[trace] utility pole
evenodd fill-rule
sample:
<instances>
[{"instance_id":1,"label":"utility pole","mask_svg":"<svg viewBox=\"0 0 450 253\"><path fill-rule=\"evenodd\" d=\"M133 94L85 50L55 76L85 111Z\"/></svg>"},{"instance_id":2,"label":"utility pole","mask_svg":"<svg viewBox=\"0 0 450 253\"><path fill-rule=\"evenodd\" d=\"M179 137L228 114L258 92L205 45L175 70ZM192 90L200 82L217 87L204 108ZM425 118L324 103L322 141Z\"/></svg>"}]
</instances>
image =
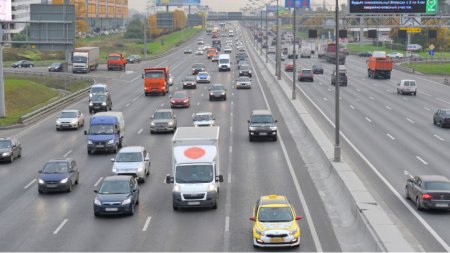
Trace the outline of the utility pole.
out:
<instances>
[{"instance_id":1,"label":"utility pole","mask_svg":"<svg viewBox=\"0 0 450 253\"><path fill-rule=\"evenodd\" d=\"M0 117L2 118L6 117L5 108L5 92L4 85L3 66L3 32L2 28L3 22L0 22L0 101Z\"/></svg>"},{"instance_id":2,"label":"utility pole","mask_svg":"<svg viewBox=\"0 0 450 253\"><path fill-rule=\"evenodd\" d=\"M335 88L335 136L334 157L334 161L336 162L340 162L341 160L341 156L340 137L339 132L340 134L340 125L339 104L340 106L339 97L339 85L340 87L339 78L339 23L339 9L338 0L336 0L335 12L336 36L335 35L336 41L336 62L335 69L336 73Z\"/></svg>"},{"instance_id":3,"label":"utility pole","mask_svg":"<svg viewBox=\"0 0 450 253\"><path fill-rule=\"evenodd\" d=\"M266 28L266 33L267 39L268 37L268 4L266 4L266 14L265 16L266 20L265 18ZM267 40L266 56L266 61L264 62L268 63L268 39Z\"/></svg>"},{"instance_id":4,"label":"utility pole","mask_svg":"<svg viewBox=\"0 0 450 253\"><path fill-rule=\"evenodd\" d=\"M296 83L296 54L297 56L296 49L296 41L295 37L296 31L296 8L295 4L296 2L294 0L293 18L293 36L294 38L292 44L293 42L293 81L292 86L293 84L292 91L292 100L295 100L296 98L296 93L295 89Z\"/></svg>"},{"instance_id":5,"label":"utility pole","mask_svg":"<svg viewBox=\"0 0 450 253\"><path fill-rule=\"evenodd\" d=\"M148 17L149 7L149 3L147 3L147 7L144 23L144 59L148 58L147 57L147 29Z\"/></svg>"},{"instance_id":6,"label":"utility pole","mask_svg":"<svg viewBox=\"0 0 450 253\"><path fill-rule=\"evenodd\" d=\"M260 19L261 32L263 35L261 40L260 49L260 55L262 55L262 49L264 41L264 35L263 31L262 18L263 9L261 7L260 14L261 12ZM267 34L266 35L267 37Z\"/></svg>"},{"instance_id":7,"label":"utility pole","mask_svg":"<svg viewBox=\"0 0 450 253\"><path fill-rule=\"evenodd\" d=\"M276 18L277 23L276 28L277 26L277 37L276 56L276 66L275 75L277 76L277 80L281 80L281 61L280 56L281 48L281 33L279 15L279 0L277 0Z\"/></svg>"}]
</instances>

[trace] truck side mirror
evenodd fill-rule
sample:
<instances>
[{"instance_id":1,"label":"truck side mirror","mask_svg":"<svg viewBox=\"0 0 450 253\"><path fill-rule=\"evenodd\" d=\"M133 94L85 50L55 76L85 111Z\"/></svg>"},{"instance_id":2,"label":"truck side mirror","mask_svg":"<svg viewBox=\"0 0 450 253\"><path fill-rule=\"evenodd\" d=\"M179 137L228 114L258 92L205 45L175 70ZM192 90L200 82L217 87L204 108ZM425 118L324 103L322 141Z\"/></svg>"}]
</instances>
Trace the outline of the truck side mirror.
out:
<instances>
[{"instance_id":1,"label":"truck side mirror","mask_svg":"<svg viewBox=\"0 0 450 253\"><path fill-rule=\"evenodd\" d=\"M216 178L216 183L218 181L219 182L223 182L223 175L218 175Z\"/></svg>"},{"instance_id":2,"label":"truck side mirror","mask_svg":"<svg viewBox=\"0 0 450 253\"><path fill-rule=\"evenodd\" d=\"M144 79L145 75L146 74L142 74L142 79Z\"/></svg>"},{"instance_id":3,"label":"truck side mirror","mask_svg":"<svg viewBox=\"0 0 450 253\"><path fill-rule=\"evenodd\" d=\"M166 174L166 182L165 180L166 184L170 184L174 183L174 178L168 174L167 176Z\"/></svg>"}]
</instances>

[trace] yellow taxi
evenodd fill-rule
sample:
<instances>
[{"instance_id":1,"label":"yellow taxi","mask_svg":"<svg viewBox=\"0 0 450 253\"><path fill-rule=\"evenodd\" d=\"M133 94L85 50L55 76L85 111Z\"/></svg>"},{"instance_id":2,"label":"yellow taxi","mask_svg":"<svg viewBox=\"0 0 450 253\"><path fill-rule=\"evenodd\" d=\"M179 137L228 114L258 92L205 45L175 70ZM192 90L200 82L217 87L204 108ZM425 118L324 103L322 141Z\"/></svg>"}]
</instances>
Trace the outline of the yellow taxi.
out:
<instances>
[{"instance_id":1,"label":"yellow taxi","mask_svg":"<svg viewBox=\"0 0 450 253\"><path fill-rule=\"evenodd\" d=\"M253 237L253 243L254 247L298 247L300 244L300 236L301 232L297 220L301 220L302 216L296 216L295 210L292 207L285 196L277 195L270 195L266 196L263 196L258 199L253 209L253 216L249 219L254 222L252 231Z\"/></svg>"}]
</instances>

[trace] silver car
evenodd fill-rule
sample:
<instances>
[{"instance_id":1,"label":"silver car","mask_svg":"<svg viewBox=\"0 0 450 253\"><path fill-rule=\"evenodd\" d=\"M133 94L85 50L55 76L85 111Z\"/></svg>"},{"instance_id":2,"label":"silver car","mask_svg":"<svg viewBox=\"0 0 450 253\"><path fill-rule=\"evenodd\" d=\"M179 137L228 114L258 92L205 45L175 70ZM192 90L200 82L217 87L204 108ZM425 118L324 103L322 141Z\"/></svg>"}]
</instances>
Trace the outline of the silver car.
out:
<instances>
[{"instance_id":1,"label":"silver car","mask_svg":"<svg viewBox=\"0 0 450 253\"><path fill-rule=\"evenodd\" d=\"M174 78L171 73L170 75L169 73L168 81L168 85L171 86L174 84Z\"/></svg>"},{"instance_id":2,"label":"silver car","mask_svg":"<svg viewBox=\"0 0 450 253\"><path fill-rule=\"evenodd\" d=\"M246 88L251 89L251 79L247 76L240 76L236 81L236 87L237 89Z\"/></svg>"},{"instance_id":3,"label":"silver car","mask_svg":"<svg viewBox=\"0 0 450 253\"><path fill-rule=\"evenodd\" d=\"M81 111L77 110L63 110L59 115L56 120L56 129L57 131L63 129L77 129L83 126L84 126L84 116Z\"/></svg>"},{"instance_id":4,"label":"silver car","mask_svg":"<svg viewBox=\"0 0 450 253\"><path fill-rule=\"evenodd\" d=\"M174 113L171 109L159 109L154 112L154 113L151 118L150 129L150 133L152 134L156 132L175 132L175 131L177 127L177 122L176 117Z\"/></svg>"},{"instance_id":5,"label":"silver car","mask_svg":"<svg viewBox=\"0 0 450 253\"><path fill-rule=\"evenodd\" d=\"M112 171L114 175L131 175L137 178L140 182L144 183L146 178L150 173L150 157L145 148L141 146L131 146L122 148L117 154L115 158L110 159L113 163Z\"/></svg>"},{"instance_id":6,"label":"silver car","mask_svg":"<svg viewBox=\"0 0 450 253\"><path fill-rule=\"evenodd\" d=\"M193 123L195 127L206 126L215 126L215 118L212 112L199 112L194 114L193 115Z\"/></svg>"}]
</instances>

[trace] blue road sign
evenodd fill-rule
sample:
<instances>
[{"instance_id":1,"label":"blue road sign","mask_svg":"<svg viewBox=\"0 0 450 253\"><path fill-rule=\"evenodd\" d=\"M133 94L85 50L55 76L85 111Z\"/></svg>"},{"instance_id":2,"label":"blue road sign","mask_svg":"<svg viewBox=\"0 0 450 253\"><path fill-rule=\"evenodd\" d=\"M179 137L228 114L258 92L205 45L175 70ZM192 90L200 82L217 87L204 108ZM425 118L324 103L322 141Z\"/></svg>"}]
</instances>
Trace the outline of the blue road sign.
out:
<instances>
[{"instance_id":1,"label":"blue road sign","mask_svg":"<svg viewBox=\"0 0 450 253\"><path fill-rule=\"evenodd\" d=\"M429 54L430 56L434 56L435 52L434 50L429 50Z\"/></svg>"}]
</instances>

